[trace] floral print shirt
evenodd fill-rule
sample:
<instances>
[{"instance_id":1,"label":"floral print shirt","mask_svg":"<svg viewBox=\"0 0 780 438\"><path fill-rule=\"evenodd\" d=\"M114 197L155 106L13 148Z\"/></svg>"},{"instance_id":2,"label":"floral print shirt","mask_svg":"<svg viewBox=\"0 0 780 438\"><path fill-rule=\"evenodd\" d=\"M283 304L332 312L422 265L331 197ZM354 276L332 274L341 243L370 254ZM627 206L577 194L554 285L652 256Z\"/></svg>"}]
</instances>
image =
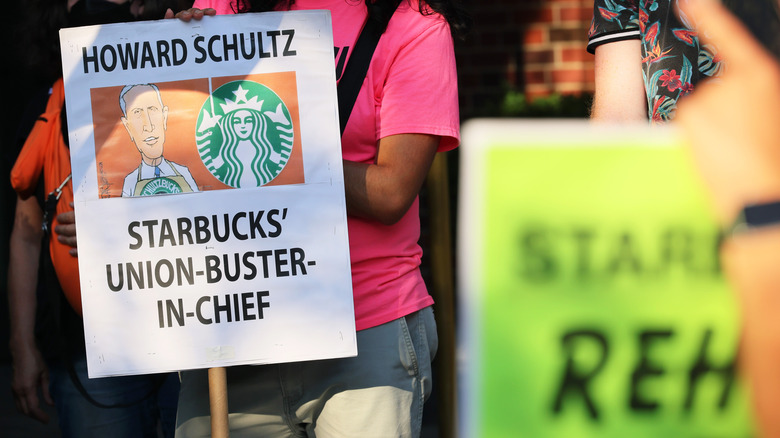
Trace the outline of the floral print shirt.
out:
<instances>
[{"instance_id":1,"label":"floral print shirt","mask_svg":"<svg viewBox=\"0 0 780 438\"><path fill-rule=\"evenodd\" d=\"M697 31L693 30L693 24L683 13L678 18L674 6L677 0L595 0L593 19L588 35L587 51L594 53L597 46L611 42L634 39L640 40L643 77L647 94L648 116L653 123L666 122L674 117L678 99L692 92L697 82L702 79L719 75L723 67L713 46L706 44L700 44Z\"/></svg>"}]
</instances>

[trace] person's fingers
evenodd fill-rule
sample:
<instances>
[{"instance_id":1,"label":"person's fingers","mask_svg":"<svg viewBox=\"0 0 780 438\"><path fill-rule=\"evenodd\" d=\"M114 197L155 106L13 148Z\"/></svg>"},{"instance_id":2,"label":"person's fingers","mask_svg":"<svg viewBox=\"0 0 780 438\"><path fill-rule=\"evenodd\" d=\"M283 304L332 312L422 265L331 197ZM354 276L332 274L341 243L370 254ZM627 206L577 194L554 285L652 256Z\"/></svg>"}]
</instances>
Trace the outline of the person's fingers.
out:
<instances>
[{"instance_id":1,"label":"person's fingers","mask_svg":"<svg viewBox=\"0 0 780 438\"><path fill-rule=\"evenodd\" d=\"M41 383L42 395L45 403L50 406L54 406L54 402L49 389L49 383L50 385L48 373L46 370L41 377Z\"/></svg>"},{"instance_id":2,"label":"person's fingers","mask_svg":"<svg viewBox=\"0 0 780 438\"><path fill-rule=\"evenodd\" d=\"M741 66L748 66L760 59L769 56L740 21L733 15L717 0L688 0L679 3L679 8L695 22L700 38L715 45L719 54L730 64Z\"/></svg>"},{"instance_id":3,"label":"person's fingers","mask_svg":"<svg viewBox=\"0 0 780 438\"><path fill-rule=\"evenodd\" d=\"M57 236L57 240L61 243L76 249L77 243L75 217L75 211L67 211L69 212L64 212L57 215L57 220L58 224L54 227L54 231ZM76 256L71 249L71 255Z\"/></svg>"},{"instance_id":4,"label":"person's fingers","mask_svg":"<svg viewBox=\"0 0 780 438\"><path fill-rule=\"evenodd\" d=\"M20 394L18 394L16 390L13 390L14 401L16 406L17 410L25 415L27 415L28 410L27 409L26 400L22 398Z\"/></svg>"},{"instance_id":5,"label":"person's fingers","mask_svg":"<svg viewBox=\"0 0 780 438\"><path fill-rule=\"evenodd\" d=\"M60 230L66 229L66 227L59 226L54 230L58 234L57 239L62 244L75 248L77 247L77 240L75 236L68 235L68 233L60 233Z\"/></svg>"},{"instance_id":6,"label":"person's fingers","mask_svg":"<svg viewBox=\"0 0 780 438\"><path fill-rule=\"evenodd\" d=\"M77 241L75 219L75 213L71 211L61 213L57 217L58 224L54 227L54 232L57 236L57 240L61 243L71 247L70 254L75 257L78 253L73 250L77 247Z\"/></svg>"},{"instance_id":7,"label":"person's fingers","mask_svg":"<svg viewBox=\"0 0 780 438\"><path fill-rule=\"evenodd\" d=\"M45 411L41 409L37 402L34 406L33 404L28 415L31 417L43 423L47 423L49 420L49 415Z\"/></svg>"},{"instance_id":8,"label":"person's fingers","mask_svg":"<svg viewBox=\"0 0 780 438\"><path fill-rule=\"evenodd\" d=\"M77 247L77 235L75 221L75 215L73 211L60 213L57 217L58 224L54 228L54 232L57 236L57 240L63 244L73 248L68 252L73 256L77 256L77 252L73 250Z\"/></svg>"},{"instance_id":9,"label":"person's fingers","mask_svg":"<svg viewBox=\"0 0 780 438\"><path fill-rule=\"evenodd\" d=\"M172 9L170 8L168 8L165 13L164 16L165 19L171 19L175 18L175 15Z\"/></svg>"},{"instance_id":10,"label":"person's fingers","mask_svg":"<svg viewBox=\"0 0 780 438\"><path fill-rule=\"evenodd\" d=\"M193 14L192 14L191 10L184 10L175 14L175 18L179 19L185 22L187 22L191 21L192 17Z\"/></svg>"},{"instance_id":11,"label":"person's fingers","mask_svg":"<svg viewBox=\"0 0 780 438\"><path fill-rule=\"evenodd\" d=\"M58 238L62 243L66 243L65 241L76 237L76 231L75 224L70 224L62 223L55 226L54 230L57 235L58 233Z\"/></svg>"},{"instance_id":12,"label":"person's fingers","mask_svg":"<svg viewBox=\"0 0 780 438\"><path fill-rule=\"evenodd\" d=\"M48 414L39 407L39 403L35 388L29 388L13 392L17 409L25 415L44 423L48 422L49 418Z\"/></svg>"},{"instance_id":13,"label":"person's fingers","mask_svg":"<svg viewBox=\"0 0 780 438\"><path fill-rule=\"evenodd\" d=\"M65 225L74 224L75 224L75 212L71 210L72 211L69 211L58 214L56 218L58 223Z\"/></svg>"},{"instance_id":14,"label":"person's fingers","mask_svg":"<svg viewBox=\"0 0 780 438\"><path fill-rule=\"evenodd\" d=\"M78 257L76 232L75 217L75 212L72 210L70 211L64 212L57 215L56 219L58 223L54 228L54 232L57 236L59 242L72 247L69 251L69 254L73 257ZM74 202L68 203L72 209L74 207Z\"/></svg>"},{"instance_id":15,"label":"person's fingers","mask_svg":"<svg viewBox=\"0 0 780 438\"><path fill-rule=\"evenodd\" d=\"M195 8L191 8L186 10L181 11L175 14L175 18L177 18L183 21L188 22L192 20L192 19L199 20L206 16L212 16L216 15L216 10L212 8L201 9Z\"/></svg>"}]
</instances>

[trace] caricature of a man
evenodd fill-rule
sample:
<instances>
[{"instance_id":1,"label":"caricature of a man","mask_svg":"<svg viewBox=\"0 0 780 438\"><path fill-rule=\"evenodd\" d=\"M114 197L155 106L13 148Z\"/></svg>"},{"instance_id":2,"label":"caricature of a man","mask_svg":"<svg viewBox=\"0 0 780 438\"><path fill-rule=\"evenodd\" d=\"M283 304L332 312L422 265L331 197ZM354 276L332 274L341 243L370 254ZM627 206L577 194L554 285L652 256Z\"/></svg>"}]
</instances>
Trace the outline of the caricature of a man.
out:
<instances>
[{"instance_id":1,"label":"caricature of a man","mask_svg":"<svg viewBox=\"0 0 780 438\"><path fill-rule=\"evenodd\" d=\"M138 167L126 176L123 186L122 196L126 197L198 191L197 185L187 167L167 160L163 157L163 153L167 126L168 107L163 104L158 87L153 84L126 85L120 93L119 100L123 115L121 119L123 124L141 156L141 162Z\"/></svg>"}]
</instances>

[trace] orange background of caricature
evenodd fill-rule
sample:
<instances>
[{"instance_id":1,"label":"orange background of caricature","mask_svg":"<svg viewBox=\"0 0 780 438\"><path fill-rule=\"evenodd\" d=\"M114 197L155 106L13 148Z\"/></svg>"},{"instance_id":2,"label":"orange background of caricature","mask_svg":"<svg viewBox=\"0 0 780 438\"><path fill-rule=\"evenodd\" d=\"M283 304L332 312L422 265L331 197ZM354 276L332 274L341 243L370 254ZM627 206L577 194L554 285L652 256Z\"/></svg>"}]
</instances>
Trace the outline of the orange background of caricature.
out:
<instances>
[{"instance_id":1,"label":"orange background of caricature","mask_svg":"<svg viewBox=\"0 0 780 438\"><path fill-rule=\"evenodd\" d=\"M168 109L167 127L163 155L165 159L187 167L201 191L232 189L213 176L201 161L195 140L196 126L199 112L209 95L208 78L170 82L154 82L160 91L163 103ZM139 166L141 159L140 154L121 121L122 113L119 103L119 95L123 86L91 89L91 97L99 198L121 197L124 178ZM265 186L304 183L304 172L300 139L299 114L295 71L263 74L212 78L213 91L229 82L237 80L250 80L263 84L275 92L287 106L293 123L294 135L293 149L286 165L276 178Z\"/></svg>"}]
</instances>

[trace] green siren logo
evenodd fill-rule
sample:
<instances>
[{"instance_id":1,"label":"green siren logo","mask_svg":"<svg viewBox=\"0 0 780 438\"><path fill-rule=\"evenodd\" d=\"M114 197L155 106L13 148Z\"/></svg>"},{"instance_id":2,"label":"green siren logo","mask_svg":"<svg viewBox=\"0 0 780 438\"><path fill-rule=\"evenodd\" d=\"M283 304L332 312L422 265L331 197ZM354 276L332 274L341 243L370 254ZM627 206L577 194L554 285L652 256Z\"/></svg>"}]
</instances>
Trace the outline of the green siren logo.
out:
<instances>
[{"instance_id":1,"label":"green siren logo","mask_svg":"<svg viewBox=\"0 0 780 438\"><path fill-rule=\"evenodd\" d=\"M209 171L219 180L229 186L238 188L255 187L265 185L279 175L289 159L292 149L294 132L289 111L286 105L276 93L264 85L253 81L243 80L227 83L217 88L203 104L197 123L197 131L196 140L201 159Z\"/></svg>"}]
</instances>

